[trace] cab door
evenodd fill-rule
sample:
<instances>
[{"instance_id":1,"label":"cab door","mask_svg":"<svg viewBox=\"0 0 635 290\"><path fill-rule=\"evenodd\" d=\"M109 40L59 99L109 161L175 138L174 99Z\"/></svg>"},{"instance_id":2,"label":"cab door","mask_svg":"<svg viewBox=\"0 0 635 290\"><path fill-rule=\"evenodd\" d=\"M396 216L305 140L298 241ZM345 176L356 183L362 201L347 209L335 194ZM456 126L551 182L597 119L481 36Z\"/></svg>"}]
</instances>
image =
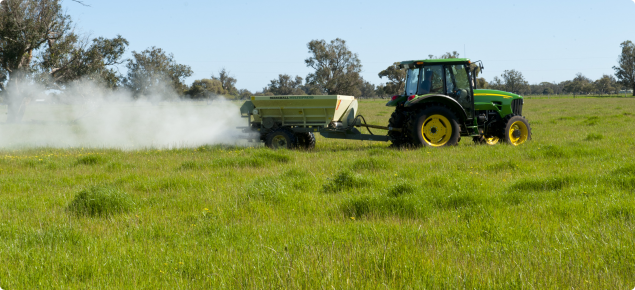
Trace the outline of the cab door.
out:
<instances>
[{"instance_id":1,"label":"cab door","mask_svg":"<svg viewBox=\"0 0 635 290\"><path fill-rule=\"evenodd\" d=\"M474 114L474 104L473 91L470 82L469 67L464 64L445 64L445 74L446 94L456 100L463 108L468 118L473 118Z\"/></svg>"}]
</instances>

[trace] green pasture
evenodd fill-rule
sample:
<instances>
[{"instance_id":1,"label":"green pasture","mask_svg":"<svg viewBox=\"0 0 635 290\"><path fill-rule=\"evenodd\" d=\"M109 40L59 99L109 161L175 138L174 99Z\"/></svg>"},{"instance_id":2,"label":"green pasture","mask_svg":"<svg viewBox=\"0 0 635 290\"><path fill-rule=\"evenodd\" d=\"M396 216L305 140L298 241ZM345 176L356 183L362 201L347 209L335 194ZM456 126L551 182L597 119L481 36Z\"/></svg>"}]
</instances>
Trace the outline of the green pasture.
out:
<instances>
[{"instance_id":1,"label":"green pasture","mask_svg":"<svg viewBox=\"0 0 635 290\"><path fill-rule=\"evenodd\" d=\"M0 288L5 289L313 289L633 289L635 280L635 98L538 98L525 100L524 113L532 125L533 141L518 147L475 145L465 137L453 148L403 150L389 149L387 143L318 139L314 151L272 151L259 145L250 148L217 145L171 150L152 148L134 151L93 148L48 148L0 149ZM369 123L386 124L392 110L381 101L360 101L360 111Z\"/></svg>"}]
</instances>

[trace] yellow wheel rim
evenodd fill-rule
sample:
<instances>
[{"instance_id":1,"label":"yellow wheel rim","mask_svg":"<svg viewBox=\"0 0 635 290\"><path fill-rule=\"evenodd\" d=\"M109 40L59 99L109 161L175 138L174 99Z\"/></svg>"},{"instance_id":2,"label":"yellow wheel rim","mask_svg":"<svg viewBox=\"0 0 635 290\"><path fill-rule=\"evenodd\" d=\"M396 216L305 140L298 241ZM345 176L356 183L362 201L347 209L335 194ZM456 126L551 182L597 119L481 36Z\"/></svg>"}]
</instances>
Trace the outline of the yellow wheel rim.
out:
<instances>
[{"instance_id":1,"label":"yellow wheel rim","mask_svg":"<svg viewBox=\"0 0 635 290\"><path fill-rule=\"evenodd\" d=\"M421 135L426 143L431 146L435 147L439 147L444 145L450 140L452 133L452 129L450 121L445 117L438 114L427 117L423 124L421 128Z\"/></svg>"},{"instance_id":2,"label":"yellow wheel rim","mask_svg":"<svg viewBox=\"0 0 635 290\"><path fill-rule=\"evenodd\" d=\"M494 145L498 143L499 142L499 138L497 137L488 137L490 138L485 138L485 143L489 145Z\"/></svg>"},{"instance_id":3,"label":"yellow wheel rim","mask_svg":"<svg viewBox=\"0 0 635 290\"><path fill-rule=\"evenodd\" d=\"M528 130L527 126L524 122L520 121L517 121L511 124L508 134L509 134L509 139L511 143L512 144L516 146L521 144L525 142L528 138Z\"/></svg>"}]
</instances>

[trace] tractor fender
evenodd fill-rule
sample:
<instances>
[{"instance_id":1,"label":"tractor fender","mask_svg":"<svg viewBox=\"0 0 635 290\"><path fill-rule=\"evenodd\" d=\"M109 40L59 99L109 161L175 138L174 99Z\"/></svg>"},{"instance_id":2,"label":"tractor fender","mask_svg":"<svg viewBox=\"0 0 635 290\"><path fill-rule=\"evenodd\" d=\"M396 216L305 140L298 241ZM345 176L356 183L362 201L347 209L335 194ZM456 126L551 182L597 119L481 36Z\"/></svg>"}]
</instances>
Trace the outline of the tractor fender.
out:
<instances>
[{"instance_id":1,"label":"tractor fender","mask_svg":"<svg viewBox=\"0 0 635 290\"><path fill-rule=\"evenodd\" d=\"M453 111L460 115L456 116L461 120L467 120L467 115L464 109L455 99L450 97L446 95L438 94L432 95L425 95L406 102L403 107L415 107L423 104L432 102L439 103L443 104L447 106Z\"/></svg>"}]
</instances>

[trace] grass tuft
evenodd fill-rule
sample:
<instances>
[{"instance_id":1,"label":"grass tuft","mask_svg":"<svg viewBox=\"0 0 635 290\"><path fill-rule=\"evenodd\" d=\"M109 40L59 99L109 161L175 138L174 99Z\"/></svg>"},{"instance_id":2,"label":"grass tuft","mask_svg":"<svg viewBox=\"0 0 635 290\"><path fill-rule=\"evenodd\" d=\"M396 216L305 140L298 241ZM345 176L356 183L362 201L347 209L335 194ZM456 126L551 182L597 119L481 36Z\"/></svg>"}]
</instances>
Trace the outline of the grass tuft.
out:
<instances>
[{"instance_id":1,"label":"grass tuft","mask_svg":"<svg viewBox=\"0 0 635 290\"><path fill-rule=\"evenodd\" d=\"M441 197L437 197L434 202L436 207L442 209L457 209L465 207L470 207L479 204L482 200L481 196L474 192L469 193L455 193L448 196Z\"/></svg>"},{"instance_id":2,"label":"grass tuft","mask_svg":"<svg viewBox=\"0 0 635 290\"><path fill-rule=\"evenodd\" d=\"M402 181L392 186L388 191L388 195L392 197L397 197L401 196L405 194L411 194L416 192L416 187L410 183Z\"/></svg>"},{"instance_id":3,"label":"grass tuft","mask_svg":"<svg viewBox=\"0 0 635 290\"><path fill-rule=\"evenodd\" d=\"M628 175L632 175L635 176L635 164L631 164L626 166L621 167L618 169L613 171L614 174Z\"/></svg>"},{"instance_id":4,"label":"grass tuft","mask_svg":"<svg viewBox=\"0 0 635 290\"><path fill-rule=\"evenodd\" d=\"M270 177L265 177L257 178L247 186L247 194L250 199L262 199L266 200L277 201L281 199L287 194L287 189L280 177L272 176Z\"/></svg>"},{"instance_id":5,"label":"grass tuft","mask_svg":"<svg viewBox=\"0 0 635 290\"><path fill-rule=\"evenodd\" d=\"M566 151L560 147L552 145L548 145L543 147L542 152L543 156L550 158L567 158L571 156L570 152Z\"/></svg>"},{"instance_id":6,"label":"grass tuft","mask_svg":"<svg viewBox=\"0 0 635 290\"><path fill-rule=\"evenodd\" d=\"M634 213L632 207L620 206L615 205L610 207L605 211L605 215L608 219L609 218L621 219L625 221L630 221L632 218Z\"/></svg>"},{"instance_id":7,"label":"grass tuft","mask_svg":"<svg viewBox=\"0 0 635 290\"><path fill-rule=\"evenodd\" d=\"M100 156L91 155L89 156L84 156L77 159L76 164L77 165L96 165L100 164L104 162L104 159Z\"/></svg>"},{"instance_id":8,"label":"grass tuft","mask_svg":"<svg viewBox=\"0 0 635 290\"><path fill-rule=\"evenodd\" d=\"M516 170L519 166L520 165L511 160L507 160L509 161L503 161L487 165L486 168L489 170L498 172L503 171L512 170Z\"/></svg>"},{"instance_id":9,"label":"grass tuft","mask_svg":"<svg viewBox=\"0 0 635 290\"><path fill-rule=\"evenodd\" d=\"M577 181L577 179L572 177L552 177L554 178L538 179L523 179L517 182L510 188L514 190L525 191L545 191L558 190L562 189L571 185Z\"/></svg>"},{"instance_id":10,"label":"grass tuft","mask_svg":"<svg viewBox=\"0 0 635 290\"><path fill-rule=\"evenodd\" d=\"M275 164L284 163L288 163L292 159L287 155L269 150L262 150L264 151L259 151L252 155L247 157L243 156L240 156L221 158L216 159L211 162L212 167L258 167L271 166ZM205 167L205 165L199 164L185 164L184 168L182 163L181 169L192 169L190 167L194 166L196 168Z\"/></svg>"},{"instance_id":11,"label":"grass tuft","mask_svg":"<svg viewBox=\"0 0 635 290\"><path fill-rule=\"evenodd\" d=\"M134 204L131 198L128 194L113 187L103 186L96 186L89 189L86 189L79 192L67 207L68 211L80 216L93 216L106 217L118 213L127 212L132 208Z\"/></svg>"},{"instance_id":12,"label":"grass tuft","mask_svg":"<svg viewBox=\"0 0 635 290\"><path fill-rule=\"evenodd\" d=\"M355 161L354 161L351 167L354 170L375 170L386 169L388 166L388 161L382 159L370 157L371 158L359 159Z\"/></svg>"},{"instance_id":13,"label":"grass tuft","mask_svg":"<svg viewBox=\"0 0 635 290\"><path fill-rule=\"evenodd\" d=\"M203 164L195 161L183 161L180 167L181 170L194 170L201 169L207 167Z\"/></svg>"},{"instance_id":14,"label":"grass tuft","mask_svg":"<svg viewBox=\"0 0 635 290\"><path fill-rule=\"evenodd\" d=\"M353 173L347 170L345 170L338 173L335 177L327 179L327 183L323 184L323 192L330 192L334 193L353 188L357 188L362 187L367 185L369 183L361 175Z\"/></svg>"},{"instance_id":15,"label":"grass tuft","mask_svg":"<svg viewBox=\"0 0 635 290\"><path fill-rule=\"evenodd\" d=\"M598 116L594 116L590 117L587 117L587 119L583 121L583 124L587 126L592 126L597 125L600 120Z\"/></svg>"},{"instance_id":16,"label":"grass tuft","mask_svg":"<svg viewBox=\"0 0 635 290\"><path fill-rule=\"evenodd\" d=\"M601 134L591 133L590 132L584 140L589 141L594 141L601 140L605 137Z\"/></svg>"},{"instance_id":17,"label":"grass tuft","mask_svg":"<svg viewBox=\"0 0 635 290\"><path fill-rule=\"evenodd\" d=\"M403 217L414 218L423 215L422 208L417 206L415 200L411 199L380 197L370 197L366 196L350 199L345 201L340 205L340 209L346 217L356 218L365 217L371 218L376 217L396 216Z\"/></svg>"}]
</instances>

